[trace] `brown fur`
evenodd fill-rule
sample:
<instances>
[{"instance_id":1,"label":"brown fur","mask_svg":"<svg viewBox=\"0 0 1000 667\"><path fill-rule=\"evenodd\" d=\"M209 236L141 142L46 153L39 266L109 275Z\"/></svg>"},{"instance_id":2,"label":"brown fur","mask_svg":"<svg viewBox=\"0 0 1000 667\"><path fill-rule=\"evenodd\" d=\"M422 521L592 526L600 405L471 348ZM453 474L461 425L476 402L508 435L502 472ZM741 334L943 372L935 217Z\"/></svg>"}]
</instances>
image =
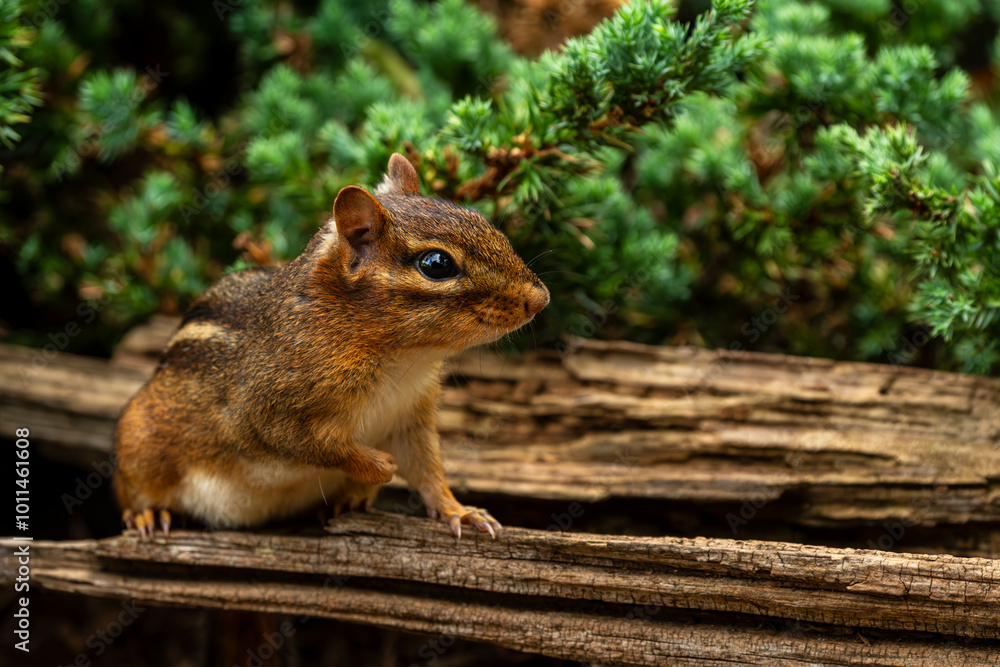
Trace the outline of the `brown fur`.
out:
<instances>
[{"instance_id":1,"label":"brown fur","mask_svg":"<svg viewBox=\"0 0 1000 667\"><path fill-rule=\"evenodd\" d=\"M428 512L456 526L455 516L484 530L485 512L459 506L445 482L436 427L439 364L447 353L494 340L524 324L548 302L548 291L513 250L505 237L474 211L420 195L416 171L397 153L375 197L356 185L343 189L336 199L333 218L312 239L299 257L278 270L257 269L231 274L209 289L191 306L155 374L126 407L114 435L118 464L114 483L122 509L138 514L153 507L188 514L214 525L253 525L302 510L316 499L372 498L377 485L388 481L397 469L426 502ZM418 253L434 247L449 252L462 270L458 279L430 281L415 269Z\"/></svg>"}]
</instances>

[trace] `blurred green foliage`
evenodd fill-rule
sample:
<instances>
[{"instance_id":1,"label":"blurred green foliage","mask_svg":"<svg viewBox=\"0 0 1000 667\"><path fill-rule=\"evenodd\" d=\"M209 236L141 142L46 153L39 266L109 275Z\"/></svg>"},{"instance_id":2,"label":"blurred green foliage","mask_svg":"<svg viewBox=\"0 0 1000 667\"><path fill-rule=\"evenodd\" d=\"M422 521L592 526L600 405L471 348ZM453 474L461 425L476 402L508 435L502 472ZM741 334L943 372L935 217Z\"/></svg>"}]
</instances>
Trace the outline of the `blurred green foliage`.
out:
<instances>
[{"instance_id":1,"label":"blurred green foliage","mask_svg":"<svg viewBox=\"0 0 1000 667\"><path fill-rule=\"evenodd\" d=\"M20 25L20 9L16 0L0 0L0 60L5 64L0 79L0 144L10 149L21 137L13 126L28 122L33 107L42 104L37 92L37 70L24 67L25 63L17 56L18 51L29 42L29 31Z\"/></svg>"},{"instance_id":2,"label":"blurred green foliage","mask_svg":"<svg viewBox=\"0 0 1000 667\"><path fill-rule=\"evenodd\" d=\"M294 257L327 216L339 188L352 183L375 184L394 150L416 162L425 192L477 207L501 227L552 288L553 301L521 343L571 347L576 335L775 351L996 373L1000 368L1000 127L996 112L997 11L994 3L917 0L911 3L716 0L710 8L682 6L682 22L669 1L633 2L591 33L533 61L516 56L496 36L494 21L461 0L375 2L223 0L193 8L158 4L146 19L135 0L21 3L0 0L0 54L14 69L0 77L0 132L4 140L0 240L39 319L5 314L15 341L40 344L52 323L127 277L90 333L90 346L107 350L124 330L155 311L176 312L227 270ZM45 102L25 125L37 76Z\"/></svg>"}]
</instances>

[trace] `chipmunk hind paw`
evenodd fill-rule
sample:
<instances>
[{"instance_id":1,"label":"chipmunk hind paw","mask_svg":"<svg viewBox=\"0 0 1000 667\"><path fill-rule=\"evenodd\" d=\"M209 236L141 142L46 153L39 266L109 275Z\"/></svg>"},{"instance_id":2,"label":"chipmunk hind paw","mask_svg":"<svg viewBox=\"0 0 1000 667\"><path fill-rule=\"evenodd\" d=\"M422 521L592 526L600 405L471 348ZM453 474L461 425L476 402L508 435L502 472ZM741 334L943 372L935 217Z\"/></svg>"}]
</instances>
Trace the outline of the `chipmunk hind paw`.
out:
<instances>
[{"instance_id":1,"label":"chipmunk hind paw","mask_svg":"<svg viewBox=\"0 0 1000 667\"><path fill-rule=\"evenodd\" d=\"M334 517L338 516L343 513L356 511L367 512L373 505L378 493L380 486L376 484L364 484L349 479L338 492L336 496L330 499L330 508Z\"/></svg>"},{"instance_id":2,"label":"chipmunk hind paw","mask_svg":"<svg viewBox=\"0 0 1000 667\"><path fill-rule=\"evenodd\" d=\"M151 508L146 509L136 512L130 509L123 510L122 520L127 530L138 530L141 540L153 539L157 526L157 520L164 537L168 539L172 522L172 516L169 510L161 508L158 512Z\"/></svg>"}]
</instances>

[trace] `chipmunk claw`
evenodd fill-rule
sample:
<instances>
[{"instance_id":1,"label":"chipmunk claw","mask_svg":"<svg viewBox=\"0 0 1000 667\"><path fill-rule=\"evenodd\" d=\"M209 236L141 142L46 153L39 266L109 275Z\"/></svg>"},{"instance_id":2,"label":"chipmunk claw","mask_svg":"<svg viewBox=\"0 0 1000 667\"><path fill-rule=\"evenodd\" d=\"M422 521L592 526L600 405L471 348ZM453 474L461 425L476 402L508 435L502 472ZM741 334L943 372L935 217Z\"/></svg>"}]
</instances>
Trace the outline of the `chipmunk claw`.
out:
<instances>
[{"instance_id":1,"label":"chipmunk claw","mask_svg":"<svg viewBox=\"0 0 1000 667\"><path fill-rule=\"evenodd\" d=\"M126 509L121 516L127 530L135 529L139 531L140 540L153 539L155 535L157 524L156 520L157 514L151 507L138 512ZM163 509L158 512L160 530L162 530L164 537L168 537L172 521L170 511Z\"/></svg>"},{"instance_id":2,"label":"chipmunk claw","mask_svg":"<svg viewBox=\"0 0 1000 667\"><path fill-rule=\"evenodd\" d=\"M134 517L135 528L137 529L141 540L145 540L152 537L154 529L154 513L152 509L148 508L147 509L137 512Z\"/></svg>"},{"instance_id":3,"label":"chipmunk claw","mask_svg":"<svg viewBox=\"0 0 1000 667\"><path fill-rule=\"evenodd\" d=\"M502 528L501 524L484 509L468 506L459 506L453 511L446 511L442 513L435 509L428 510L428 515L432 518L448 524L451 531L460 540L463 525L473 527L480 532L488 533L495 540L497 532Z\"/></svg>"}]
</instances>

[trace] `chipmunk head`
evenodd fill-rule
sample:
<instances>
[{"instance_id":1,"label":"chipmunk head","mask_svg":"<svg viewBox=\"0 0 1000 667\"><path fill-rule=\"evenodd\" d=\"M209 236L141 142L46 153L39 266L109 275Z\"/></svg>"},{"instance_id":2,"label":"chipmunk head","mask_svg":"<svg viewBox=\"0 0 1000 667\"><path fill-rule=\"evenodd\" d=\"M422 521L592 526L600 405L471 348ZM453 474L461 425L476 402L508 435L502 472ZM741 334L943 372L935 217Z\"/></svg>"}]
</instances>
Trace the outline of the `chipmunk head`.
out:
<instances>
[{"instance_id":1,"label":"chipmunk head","mask_svg":"<svg viewBox=\"0 0 1000 667\"><path fill-rule=\"evenodd\" d=\"M371 325L384 331L385 344L418 348L460 349L493 341L529 322L549 302L549 291L515 252L506 237L477 212L436 198L420 196L417 172L403 155L392 154L386 176L374 195L359 186L348 186L339 193L333 208L337 242L328 259L335 262L340 281L351 301L370 318Z\"/></svg>"}]
</instances>

